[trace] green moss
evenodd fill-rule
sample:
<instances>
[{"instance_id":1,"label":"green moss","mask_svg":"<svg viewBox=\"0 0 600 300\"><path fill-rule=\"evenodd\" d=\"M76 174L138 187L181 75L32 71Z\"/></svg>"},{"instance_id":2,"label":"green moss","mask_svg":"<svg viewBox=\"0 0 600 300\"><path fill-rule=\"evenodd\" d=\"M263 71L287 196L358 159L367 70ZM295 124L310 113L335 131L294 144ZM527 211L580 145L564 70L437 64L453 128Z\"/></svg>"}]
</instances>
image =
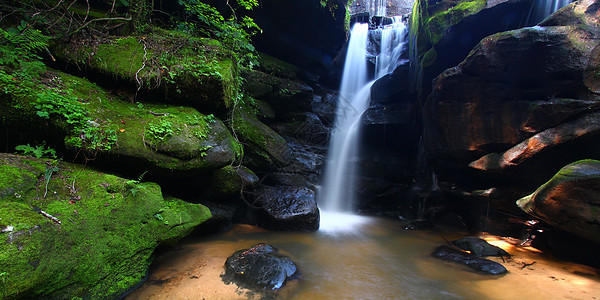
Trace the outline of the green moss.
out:
<instances>
[{"instance_id":1,"label":"green moss","mask_svg":"<svg viewBox=\"0 0 600 300\"><path fill-rule=\"evenodd\" d=\"M410 33L413 44L416 44L417 56L421 63L425 67L435 62L435 58L430 51L434 49L435 45L441 40L451 26L455 25L463 19L480 11L485 8L487 4L487 0L463 0L455 1L443 0L430 5L430 1L424 0L418 0L414 3L410 21Z\"/></svg>"},{"instance_id":2,"label":"green moss","mask_svg":"<svg viewBox=\"0 0 600 300\"><path fill-rule=\"evenodd\" d=\"M477 13L486 7L488 1L484 0L467 0L463 1L449 9L440 11L431 16L425 24L428 28L430 40L433 45L437 44L445 34L447 32L448 28L456 24L466 17Z\"/></svg>"},{"instance_id":3,"label":"green moss","mask_svg":"<svg viewBox=\"0 0 600 300\"><path fill-rule=\"evenodd\" d=\"M434 63L437 58L437 51L434 49L436 48L430 48L425 54L422 59L422 66L425 67L426 67Z\"/></svg>"},{"instance_id":4,"label":"green moss","mask_svg":"<svg viewBox=\"0 0 600 300\"><path fill-rule=\"evenodd\" d=\"M65 45L61 44L54 45L53 50L60 59L86 66L91 70L134 85L139 89L159 92L168 97L189 101L203 107L209 107L223 110L230 107L236 98L239 85L238 79L238 73L231 60L226 54L219 42L210 39L194 37L178 32L152 28L147 35L122 37L112 36L100 38L93 40L74 40L69 44Z\"/></svg>"},{"instance_id":5,"label":"green moss","mask_svg":"<svg viewBox=\"0 0 600 300\"><path fill-rule=\"evenodd\" d=\"M263 168L275 164L287 164L290 158L289 156L291 151L284 139L266 125L259 121L250 108L246 105L240 105L238 109L234 110L231 123L232 129L241 142L246 146L244 149L244 163L253 168Z\"/></svg>"},{"instance_id":6,"label":"green moss","mask_svg":"<svg viewBox=\"0 0 600 300\"><path fill-rule=\"evenodd\" d=\"M8 273L4 287L6 298L23 297L78 297L100 299L115 297L139 282L145 275L154 248L159 244L172 243L189 232L196 226L210 217L210 212L203 205L186 203L177 199L162 196L159 185L151 183L140 183L93 171L69 164L61 163L48 181L47 196L43 196L46 190L45 181L38 181L31 185L27 194L18 199L3 199L0 203L0 224L14 226L13 232L0 234L0 271ZM42 210L60 220L60 225L34 211L34 207ZM161 221L156 218L157 213L164 217ZM0 186L0 191L5 190L7 186ZM41 161L30 158L23 160Z\"/></svg>"},{"instance_id":7,"label":"green moss","mask_svg":"<svg viewBox=\"0 0 600 300\"><path fill-rule=\"evenodd\" d=\"M240 146L234 139L220 120L211 115L203 115L193 108L160 104L152 104L134 103L108 93L103 89L84 79L54 71L48 73L52 78L53 89L61 91L70 104L81 109L79 121L70 123L58 118L47 118L50 128L56 128L57 134L65 137L64 142L66 147L75 150L81 149L93 155L99 151L121 156L143 159L152 166L163 169L189 170L194 169L216 169L233 162L241 151ZM25 114L11 124L22 124L41 117L31 110L24 110ZM36 99L24 97L18 99L22 103L28 103ZM17 111L16 115L21 111L13 106L10 111ZM42 89L47 87L40 83Z\"/></svg>"}]
</instances>

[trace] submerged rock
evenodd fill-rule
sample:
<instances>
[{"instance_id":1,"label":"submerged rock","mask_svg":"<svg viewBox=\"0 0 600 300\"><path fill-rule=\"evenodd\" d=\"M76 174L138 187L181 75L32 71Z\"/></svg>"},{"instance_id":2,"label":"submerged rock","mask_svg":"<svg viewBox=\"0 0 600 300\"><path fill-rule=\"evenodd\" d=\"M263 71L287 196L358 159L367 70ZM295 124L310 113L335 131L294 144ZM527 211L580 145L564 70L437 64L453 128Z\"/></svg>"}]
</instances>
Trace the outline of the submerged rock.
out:
<instances>
[{"instance_id":1,"label":"submerged rock","mask_svg":"<svg viewBox=\"0 0 600 300\"><path fill-rule=\"evenodd\" d=\"M532 194L518 200L517 204L523 211L548 223L562 230L572 233L600 244L600 161L592 160L583 160L571 164L564 167L551 179Z\"/></svg>"},{"instance_id":2,"label":"submerged rock","mask_svg":"<svg viewBox=\"0 0 600 300\"><path fill-rule=\"evenodd\" d=\"M474 237L467 237L454 241L451 243L463 250L470 251L470 253L479 256L510 256L507 252L500 248L496 246L490 244L486 241L480 238Z\"/></svg>"},{"instance_id":3,"label":"submerged rock","mask_svg":"<svg viewBox=\"0 0 600 300\"><path fill-rule=\"evenodd\" d=\"M257 291L274 290L281 288L287 281L296 277L299 275L299 271L294 262L288 257L280 254L278 249L268 244L260 243L248 249L239 250L227 259L225 263L225 273L222 277L225 283L234 283L241 287Z\"/></svg>"},{"instance_id":4,"label":"submerged rock","mask_svg":"<svg viewBox=\"0 0 600 300\"><path fill-rule=\"evenodd\" d=\"M493 275L500 275L506 273L507 269L499 263L486 259L477 256L463 251L458 250L448 246L443 245L435 249L431 255L434 257L447 261L465 265L477 271Z\"/></svg>"}]
</instances>

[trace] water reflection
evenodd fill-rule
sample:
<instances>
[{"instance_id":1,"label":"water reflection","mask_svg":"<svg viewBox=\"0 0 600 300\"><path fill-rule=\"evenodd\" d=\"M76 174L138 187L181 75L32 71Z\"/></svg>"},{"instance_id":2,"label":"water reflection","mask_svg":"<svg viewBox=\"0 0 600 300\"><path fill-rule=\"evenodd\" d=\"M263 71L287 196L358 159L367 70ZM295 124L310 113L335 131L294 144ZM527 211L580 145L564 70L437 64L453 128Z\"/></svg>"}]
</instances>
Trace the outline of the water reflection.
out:
<instances>
[{"instance_id":1,"label":"water reflection","mask_svg":"<svg viewBox=\"0 0 600 300\"><path fill-rule=\"evenodd\" d=\"M128 299L259 299L260 295L239 289L234 285L225 285L220 278L226 258L237 250L249 247L259 242L267 242L279 248L283 254L291 256L302 272L301 278L285 286L277 295L277 299L513 299L517 298L536 299L591 299L600 294L600 286L597 270L549 261L537 253L523 249L515 250L516 243L511 244L513 259L504 263L510 273L504 276L491 276L474 273L459 266L449 264L430 257L429 253L437 246L461 235L456 233L415 232L402 230L402 224L388 220L368 218L361 225L354 228L354 234L334 234L330 231L321 231L314 233L279 233L269 232L250 226L239 226L222 235L187 240L175 249L156 258L147 283L130 295Z\"/></svg>"}]
</instances>

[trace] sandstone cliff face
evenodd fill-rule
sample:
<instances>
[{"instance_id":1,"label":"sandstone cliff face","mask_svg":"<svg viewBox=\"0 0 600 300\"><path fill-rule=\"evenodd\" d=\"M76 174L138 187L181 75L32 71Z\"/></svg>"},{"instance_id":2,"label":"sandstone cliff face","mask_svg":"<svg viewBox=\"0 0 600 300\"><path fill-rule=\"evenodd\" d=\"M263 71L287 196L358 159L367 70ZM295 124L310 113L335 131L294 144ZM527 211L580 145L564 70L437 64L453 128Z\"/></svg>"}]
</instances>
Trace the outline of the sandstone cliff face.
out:
<instances>
[{"instance_id":1,"label":"sandstone cliff face","mask_svg":"<svg viewBox=\"0 0 600 300\"><path fill-rule=\"evenodd\" d=\"M564 7L537 26L499 33L483 38L461 63L443 72L433 81L433 90L423 106L423 137L427 156L440 177L442 188L455 195L486 202L499 209L519 213L513 201L530 193L553 176L562 167L575 161L588 158L598 159L598 103L600 99L598 70L599 4L595 1L580 1ZM543 219L552 225L561 222L546 214Z\"/></svg>"}]
</instances>

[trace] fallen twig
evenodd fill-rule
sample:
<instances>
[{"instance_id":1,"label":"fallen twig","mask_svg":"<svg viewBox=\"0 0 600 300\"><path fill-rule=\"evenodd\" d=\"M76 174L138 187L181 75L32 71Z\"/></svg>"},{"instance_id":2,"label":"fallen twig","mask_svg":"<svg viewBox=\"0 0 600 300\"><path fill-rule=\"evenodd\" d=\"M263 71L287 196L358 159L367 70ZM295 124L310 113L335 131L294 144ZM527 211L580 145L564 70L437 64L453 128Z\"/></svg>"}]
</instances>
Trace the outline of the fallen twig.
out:
<instances>
[{"instance_id":1,"label":"fallen twig","mask_svg":"<svg viewBox=\"0 0 600 300\"><path fill-rule=\"evenodd\" d=\"M157 113L150 110L149 113L155 116L166 116L171 114L169 113Z\"/></svg>"},{"instance_id":2,"label":"fallen twig","mask_svg":"<svg viewBox=\"0 0 600 300\"><path fill-rule=\"evenodd\" d=\"M536 261L531 262L533 263L527 263L523 262L522 264L524 265L520 268L523 269L536 263Z\"/></svg>"},{"instance_id":3,"label":"fallen twig","mask_svg":"<svg viewBox=\"0 0 600 300\"><path fill-rule=\"evenodd\" d=\"M138 76L141 70L145 68L147 59L147 47L145 42L143 42L143 47L144 53L143 59L143 64L140 69L138 69L135 75L135 79L137 83L137 90L136 92L140 90L141 88L141 83ZM142 40L143 41L143 37Z\"/></svg>"},{"instance_id":4,"label":"fallen twig","mask_svg":"<svg viewBox=\"0 0 600 300\"><path fill-rule=\"evenodd\" d=\"M57 218L49 214L42 210L40 210L39 213L45 217L49 219L58 224L61 224L61 221Z\"/></svg>"}]
</instances>

